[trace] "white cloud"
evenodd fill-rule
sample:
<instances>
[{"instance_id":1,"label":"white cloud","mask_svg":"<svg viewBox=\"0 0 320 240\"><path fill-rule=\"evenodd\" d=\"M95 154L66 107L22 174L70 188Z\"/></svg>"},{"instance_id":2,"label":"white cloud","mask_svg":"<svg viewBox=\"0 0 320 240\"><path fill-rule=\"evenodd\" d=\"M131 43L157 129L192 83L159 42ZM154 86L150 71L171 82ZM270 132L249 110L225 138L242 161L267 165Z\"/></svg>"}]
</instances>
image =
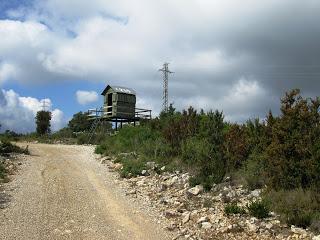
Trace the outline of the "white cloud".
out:
<instances>
[{"instance_id":1,"label":"white cloud","mask_svg":"<svg viewBox=\"0 0 320 240\"><path fill-rule=\"evenodd\" d=\"M0 124L2 125L1 130L2 131L9 129L20 133L24 133L31 132L35 131L35 118L37 111L42 110L42 101L46 100L46 103L51 110L52 104L50 99L41 99L41 100L31 97L22 97L18 94L12 90L7 91L2 89L0 91ZM52 131L57 131L65 125L64 116L62 111L58 109L54 109L52 112L52 118L51 123L52 127Z\"/></svg>"},{"instance_id":2,"label":"white cloud","mask_svg":"<svg viewBox=\"0 0 320 240\"><path fill-rule=\"evenodd\" d=\"M10 65L0 65L0 82L15 80L29 84L42 81L46 83L70 80L111 81L107 83L132 87L137 91L142 103L153 107L154 112L159 112L161 107L162 80L157 71L165 61L171 62L170 69L176 72L169 80L169 99L179 109L188 104L202 108L222 107L233 120L257 114L262 100L273 109L279 106L273 102L274 94L277 102L283 91L293 87L308 88L309 92L317 94L320 88L318 78L320 30L318 26L320 5L318 1L267 0L263 1L245 0L240 2L203 0L196 1L174 0L157 1L153 0L119 0L115 1L97 0L88 1L84 0L35 0L35 4L29 9L20 8L11 10L9 16L25 20L0 20L0 52L1 60ZM83 105L97 100L94 95L90 95L91 99L84 96L77 97L79 103ZM232 106L241 104L245 105L237 108ZM266 114L262 109L259 116ZM239 104L231 103L232 99Z\"/></svg>"},{"instance_id":3,"label":"white cloud","mask_svg":"<svg viewBox=\"0 0 320 240\"><path fill-rule=\"evenodd\" d=\"M6 63L2 63L0 66L0 84L1 84L10 79L13 78L17 75L17 70L15 66L11 64Z\"/></svg>"},{"instance_id":4,"label":"white cloud","mask_svg":"<svg viewBox=\"0 0 320 240\"><path fill-rule=\"evenodd\" d=\"M79 104L84 105L98 101L98 96L97 92L93 91L84 91L78 90L76 93L76 98Z\"/></svg>"},{"instance_id":5,"label":"white cloud","mask_svg":"<svg viewBox=\"0 0 320 240\"><path fill-rule=\"evenodd\" d=\"M52 112L52 114L51 127L52 131L57 131L62 128L65 127L66 123L65 118L64 120L64 115L62 111L58 109L54 109Z\"/></svg>"}]
</instances>

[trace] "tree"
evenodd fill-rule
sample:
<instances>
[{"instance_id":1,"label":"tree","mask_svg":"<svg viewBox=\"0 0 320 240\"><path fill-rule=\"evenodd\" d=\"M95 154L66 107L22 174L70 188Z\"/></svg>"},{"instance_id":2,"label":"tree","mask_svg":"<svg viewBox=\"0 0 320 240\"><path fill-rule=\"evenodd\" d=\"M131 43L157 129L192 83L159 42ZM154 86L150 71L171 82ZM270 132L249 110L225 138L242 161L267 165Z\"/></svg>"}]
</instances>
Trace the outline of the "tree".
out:
<instances>
[{"instance_id":1,"label":"tree","mask_svg":"<svg viewBox=\"0 0 320 240\"><path fill-rule=\"evenodd\" d=\"M282 189L307 188L315 186L319 186L320 182L319 172L320 166L320 142L319 138L320 132L320 113L319 115L320 102L319 98L312 99L304 98L300 95L300 90L295 89L290 92L286 93L285 97L281 99L281 116L272 124L271 135L271 142L266 150L267 156L267 163L268 175L271 186L276 189Z\"/></svg>"},{"instance_id":2,"label":"tree","mask_svg":"<svg viewBox=\"0 0 320 240\"><path fill-rule=\"evenodd\" d=\"M89 120L88 115L80 111L72 116L74 117L69 121L68 126L73 132L82 132L88 130L89 130L91 125Z\"/></svg>"},{"instance_id":3,"label":"tree","mask_svg":"<svg viewBox=\"0 0 320 240\"><path fill-rule=\"evenodd\" d=\"M51 127L50 121L52 116L50 111L43 111L38 111L35 120L36 118L36 130L37 134L42 135L50 133L51 131L50 127Z\"/></svg>"}]
</instances>

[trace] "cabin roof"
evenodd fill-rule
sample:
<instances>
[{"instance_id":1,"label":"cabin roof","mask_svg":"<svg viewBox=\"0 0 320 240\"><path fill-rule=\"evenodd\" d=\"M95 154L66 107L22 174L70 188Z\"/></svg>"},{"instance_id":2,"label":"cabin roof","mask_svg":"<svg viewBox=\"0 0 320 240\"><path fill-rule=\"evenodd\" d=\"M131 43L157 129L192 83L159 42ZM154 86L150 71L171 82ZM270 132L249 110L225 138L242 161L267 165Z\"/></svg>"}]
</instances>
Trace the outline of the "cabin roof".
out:
<instances>
[{"instance_id":1,"label":"cabin roof","mask_svg":"<svg viewBox=\"0 0 320 240\"><path fill-rule=\"evenodd\" d=\"M111 88L114 91L118 93L130 94L131 95L136 95L136 93L133 89L125 87L110 85L108 85L103 91L101 94L101 95L105 95L107 91Z\"/></svg>"}]
</instances>

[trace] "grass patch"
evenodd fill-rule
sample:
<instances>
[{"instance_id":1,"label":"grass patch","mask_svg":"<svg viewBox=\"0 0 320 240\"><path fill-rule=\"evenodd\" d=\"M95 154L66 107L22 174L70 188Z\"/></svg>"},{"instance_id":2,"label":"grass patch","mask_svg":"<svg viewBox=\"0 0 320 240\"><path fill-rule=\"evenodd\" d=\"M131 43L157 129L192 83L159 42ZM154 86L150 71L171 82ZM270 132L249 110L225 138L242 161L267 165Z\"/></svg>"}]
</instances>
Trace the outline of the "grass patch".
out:
<instances>
[{"instance_id":1,"label":"grass patch","mask_svg":"<svg viewBox=\"0 0 320 240\"><path fill-rule=\"evenodd\" d=\"M268 201L261 200L263 201L259 201L251 202L247 207L250 214L251 215L257 218L261 219L266 218L270 216L270 211L269 204L266 202Z\"/></svg>"},{"instance_id":2,"label":"grass patch","mask_svg":"<svg viewBox=\"0 0 320 240\"><path fill-rule=\"evenodd\" d=\"M126 158L121 161L122 165L123 163L123 167L120 171L120 176L124 178L134 177L140 175L141 175L142 170L146 169L145 168L145 163L139 159L130 158Z\"/></svg>"},{"instance_id":3,"label":"grass patch","mask_svg":"<svg viewBox=\"0 0 320 240\"><path fill-rule=\"evenodd\" d=\"M5 179L6 173L6 172L5 168L1 162L0 163L0 178L1 180Z\"/></svg>"},{"instance_id":4,"label":"grass patch","mask_svg":"<svg viewBox=\"0 0 320 240\"><path fill-rule=\"evenodd\" d=\"M6 155L10 153L20 153L29 154L29 151L27 149L23 149L16 145L6 140L1 140L0 143L0 155Z\"/></svg>"},{"instance_id":5,"label":"grass patch","mask_svg":"<svg viewBox=\"0 0 320 240\"><path fill-rule=\"evenodd\" d=\"M271 202L273 210L281 215L281 220L289 225L294 225L299 227L306 228L313 224L315 229L320 229L320 222L319 224L320 216L320 194L309 190L304 190L300 188L295 190L287 191L284 190L280 191L271 191L266 194L266 198Z\"/></svg>"},{"instance_id":6,"label":"grass patch","mask_svg":"<svg viewBox=\"0 0 320 240\"><path fill-rule=\"evenodd\" d=\"M246 210L243 208L239 206L235 203L230 203L225 206L224 211L227 215L237 214L241 214L241 215L246 213Z\"/></svg>"}]
</instances>

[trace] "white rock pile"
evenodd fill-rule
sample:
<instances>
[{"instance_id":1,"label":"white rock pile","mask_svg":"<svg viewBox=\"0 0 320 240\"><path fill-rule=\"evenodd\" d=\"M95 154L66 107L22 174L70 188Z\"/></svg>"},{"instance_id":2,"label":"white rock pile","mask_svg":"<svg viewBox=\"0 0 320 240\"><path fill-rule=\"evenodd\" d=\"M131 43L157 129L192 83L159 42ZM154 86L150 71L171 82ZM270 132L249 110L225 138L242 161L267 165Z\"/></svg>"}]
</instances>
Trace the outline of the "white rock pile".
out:
<instances>
[{"instance_id":1,"label":"white rock pile","mask_svg":"<svg viewBox=\"0 0 320 240\"><path fill-rule=\"evenodd\" d=\"M205 192L201 185L193 187L189 187L189 173L183 173L179 172L171 173L165 171L165 167L158 166L153 162L148 162L145 169L140 176L122 180L118 182L126 191L128 196L143 204L148 203L160 216L160 221L164 223L167 230L175 233L175 239L264 239L307 239L318 240L320 237L315 235L309 231L280 223L278 217L275 213L271 213L271 217L261 220L246 214L225 215L224 209L227 203L236 202L240 206L246 206L251 201L260 200L261 189L257 189L253 191L249 191L240 185L234 186L228 181L222 183L214 186L210 192ZM110 171L115 171L122 168L121 163L114 163L110 157L105 157L99 160L108 167ZM155 171L155 169L160 169L160 171Z\"/></svg>"}]
</instances>

